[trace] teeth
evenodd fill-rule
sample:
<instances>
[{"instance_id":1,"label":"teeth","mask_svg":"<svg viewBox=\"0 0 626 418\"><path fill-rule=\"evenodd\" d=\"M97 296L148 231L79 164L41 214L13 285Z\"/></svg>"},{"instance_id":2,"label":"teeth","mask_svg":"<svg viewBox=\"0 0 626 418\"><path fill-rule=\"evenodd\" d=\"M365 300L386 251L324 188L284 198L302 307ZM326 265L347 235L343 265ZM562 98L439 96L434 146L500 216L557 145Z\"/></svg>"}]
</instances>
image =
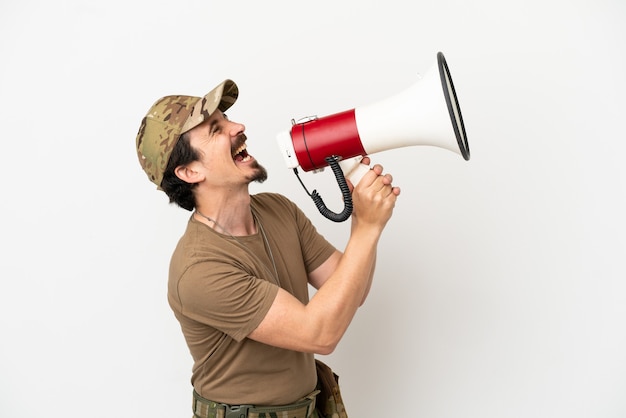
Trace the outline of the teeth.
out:
<instances>
[{"instance_id":1,"label":"teeth","mask_svg":"<svg viewBox=\"0 0 626 418\"><path fill-rule=\"evenodd\" d=\"M247 148L246 144L242 144L237 150L236 149L233 155L237 155L238 154Z\"/></svg>"}]
</instances>

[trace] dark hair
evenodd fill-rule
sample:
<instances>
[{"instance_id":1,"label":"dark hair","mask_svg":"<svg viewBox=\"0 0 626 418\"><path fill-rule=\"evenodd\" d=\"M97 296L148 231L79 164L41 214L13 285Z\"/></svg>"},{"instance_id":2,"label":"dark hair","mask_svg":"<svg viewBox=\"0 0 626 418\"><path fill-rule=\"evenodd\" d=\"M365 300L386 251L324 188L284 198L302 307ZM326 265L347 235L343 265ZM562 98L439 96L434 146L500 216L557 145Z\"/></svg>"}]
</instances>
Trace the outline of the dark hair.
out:
<instances>
[{"instance_id":1,"label":"dark hair","mask_svg":"<svg viewBox=\"0 0 626 418\"><path fill-rule=\"evenodd\" d=\"M176 167L200 160L200 156L198 152L191 147L188 135L184 132L179 139L173 149L163 176L161 184L161 189L169 196L170 203L174 203L191 212L195 207L195 198L193 190L197 185L196 183L189 183L179 178L175 172Z\"/></svg>"}]
</instances>

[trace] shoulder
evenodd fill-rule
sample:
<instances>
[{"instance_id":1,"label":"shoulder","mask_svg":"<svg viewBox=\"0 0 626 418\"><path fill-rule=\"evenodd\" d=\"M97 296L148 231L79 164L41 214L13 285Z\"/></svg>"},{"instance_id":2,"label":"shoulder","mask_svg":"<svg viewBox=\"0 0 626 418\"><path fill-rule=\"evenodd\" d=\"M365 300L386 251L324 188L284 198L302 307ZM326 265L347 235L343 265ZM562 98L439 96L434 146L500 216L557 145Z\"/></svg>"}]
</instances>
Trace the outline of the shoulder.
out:
<instances>
[{"instance_id":1,"label":"shoulder","mask_svg":"<svg viewBox=\"0 0 626 418\"><path fill-rule=\"evenodd\" d=\"M310 221L300 208L292 201L283 195L276 193L261 193L252 196L252 204L254 209L262 222L268 225L268 228L276 228L284 230L291 230L298 231L304 229Z\"/></svg>"},{"instance_id":2,"label":"shoulder","mask_svg":"<svg viewBox=\"0 0 626 418\"><path fill-rule=\"evenodd\" d=\"M263 193L256 194L251 197L254 205L258 210L268 210L272 212L281 211L287 211L296 213L300 211L296 204L282 194L265 192Z\"/></svg>"},{"instance_id":3,"label":"shoulder","mask_svg":"<svg viewBox=\"0 0 626 418\"><path fill-rule=\"evenodd\" d=\"M290 199L283 195L279 193L271 192L263 192L252 195L252 200L256 202L262 202L269 203L273 202L280 203L288 203L292 205L295 205Z\"/></svg>"}]
</instances>

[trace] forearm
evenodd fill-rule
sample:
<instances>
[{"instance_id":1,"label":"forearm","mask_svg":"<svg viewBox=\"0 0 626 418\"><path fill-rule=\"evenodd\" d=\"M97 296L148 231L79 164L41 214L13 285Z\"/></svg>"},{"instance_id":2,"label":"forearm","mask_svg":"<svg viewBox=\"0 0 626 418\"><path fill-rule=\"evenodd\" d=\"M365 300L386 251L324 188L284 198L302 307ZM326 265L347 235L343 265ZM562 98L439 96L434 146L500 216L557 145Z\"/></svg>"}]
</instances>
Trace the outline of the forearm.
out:
<instances>
[{"instance_id":1,"label":"forearm","mask_svg":"<svg viewBox=\"0 0 626 418\"><path fill-rule=\"evenodd\" d=\"M371 286L376 256L376 248L381 231L365 230L357 230L353 232L344 252L335 270L317 292L306 307L306 315L312 320L309 324L313 330L314 339L321 349L332 351L345 332L359 307L364 302Z\"/></svg>"},{"instance_id":2,"label":"forearm","mask_svg":"<svg viewBox=\"0 0 626 418\"><path fill-rule=\"evenodd\" d=\"M362 306L367 298L369 294L372 285L376 267L376 253L373 260L372 261L372 266L370 272L369 278L366 290L360 303L360 306Z\"/></svg>"},{"instance_id":3,"label":"forearm","mask_svg":"<svg viewBox=\"0 0 626 418\"><path fill-rule=\"evenodd\" d=\"M367 298L369 294L372 285L375 272L376 264L376 259L377 251L375 251L372 260L367 286L365 290L364 294L358 306L362 306ZM353 225L352 223L353 229L356 225L355 224L355 219L353 216L352 221L353 219Z\"/></svg>"}]
</instances>

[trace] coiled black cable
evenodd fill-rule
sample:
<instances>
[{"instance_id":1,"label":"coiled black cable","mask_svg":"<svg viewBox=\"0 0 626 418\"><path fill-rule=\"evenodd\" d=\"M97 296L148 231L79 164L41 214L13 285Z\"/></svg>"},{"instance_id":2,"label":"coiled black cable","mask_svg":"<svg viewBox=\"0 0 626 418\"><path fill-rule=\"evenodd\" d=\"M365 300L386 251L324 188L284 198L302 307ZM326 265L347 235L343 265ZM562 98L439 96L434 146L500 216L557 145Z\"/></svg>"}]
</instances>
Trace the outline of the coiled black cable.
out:
<instances>
[{"instance_id":1,"label":"coiled black cable","mask_svg":"<svg viewBox=\"0 0 626 418\"><path fill-rule=\"evenodd\" d=\"M344 208L342 212L338 213L334 212L327 207L319 193L315 190L310 194L299 177L296 168L294 171L304 189L314 202L320 213L329 220L336 222L342 222L346 220L351 216L353 209L353 204L351 194L347 182L339 164L339 157L334 156L324 158L332 170L342 194L344 203Z\"/></svg>"}]
</instances>

